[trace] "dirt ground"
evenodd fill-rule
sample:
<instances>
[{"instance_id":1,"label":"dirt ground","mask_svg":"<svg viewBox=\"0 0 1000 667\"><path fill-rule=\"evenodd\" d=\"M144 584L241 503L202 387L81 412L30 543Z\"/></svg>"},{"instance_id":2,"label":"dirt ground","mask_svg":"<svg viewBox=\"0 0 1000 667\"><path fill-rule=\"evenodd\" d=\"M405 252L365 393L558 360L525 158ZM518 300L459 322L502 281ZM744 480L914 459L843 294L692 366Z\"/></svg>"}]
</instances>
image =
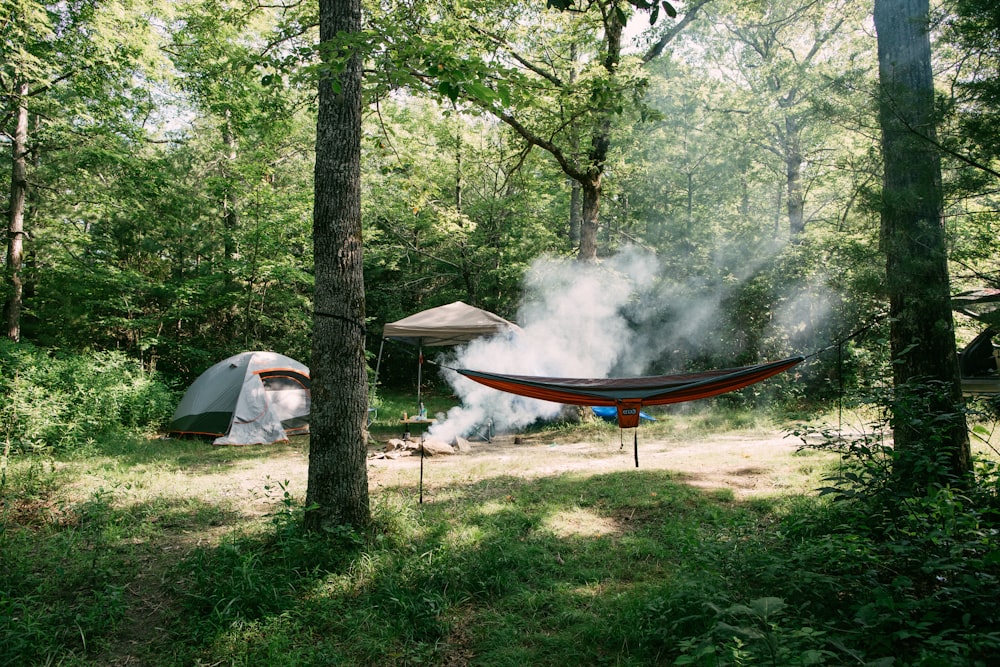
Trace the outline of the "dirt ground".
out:
<instances>
[{"instance_id":1,"label":"dirt ground","mask_svg":"<svg viewBox=\"0 0 1000 667\"><path fill-rule=\"evenodd\" d=\"M170 533L137 551L146 564L140 576L127 587L129 609L128 618L100 664L116 666L138 664L143 653L167 650L161 633L155 631L171 602L168 564L196 548L213 547L240 524L249 523L280 508L285 491L300 502L304 501L308 476L308 437L299 437L286 444L272 446L263 456L195 466L141 486L147 494L194 498L234 510L225 525ZM613 431L579 442L559 442L545 435L495 437L491 442L470 442L466 452L449 455L377 458L383 443L372 443L367 473L373 498L384 490L409 490L416 500L422 489L424 502L434 502L437 493L454 484L471 483L497 476L541 477L566 473L588 475L635 470L634 431ZM669 470L678 481L706 489L729 489L736 501L790 490L815 488L814 473L828 455L812 451L798 452L800 442L781 433L732 434L665 440L645 436L640 428L638 435L639 470ZM600 530L590 514L586 518L588 530Z\"/></svg>"},{"instance_id":2,"label":"dirt ground","mask_svg":"<svg viewBox=\"0 0 1000 667\"><path fill-rule=\"evenodd\" d=\"M522 437L498 436L490 442L469 442L468 452L422 457L417 454L393 459L377 458L378 446L372 447L368 465L369 485L374 495L381 489L419 487L422 467L424 500L433 499L435 489L463 482L471 483L501 474L531 478L567 473L598 474L636 469L633 430L587 441L556 443L538 435ZM730 489L736 500L777 493L802 485L827 455L810 450L799 452L801 442L780 432L715 435L680 441L644 438L640 428L638 436L638 466L640 470L667 470L677 474L677 480L705 489ZM230 500L246 511L262 514L272 511L282 495L276 484L281 482L295 498L304 498L308 466L307 443L303 437L266 457L218 471L198 474L197 487L208 489L221 500Z\"/></svg>"}]
</instances>

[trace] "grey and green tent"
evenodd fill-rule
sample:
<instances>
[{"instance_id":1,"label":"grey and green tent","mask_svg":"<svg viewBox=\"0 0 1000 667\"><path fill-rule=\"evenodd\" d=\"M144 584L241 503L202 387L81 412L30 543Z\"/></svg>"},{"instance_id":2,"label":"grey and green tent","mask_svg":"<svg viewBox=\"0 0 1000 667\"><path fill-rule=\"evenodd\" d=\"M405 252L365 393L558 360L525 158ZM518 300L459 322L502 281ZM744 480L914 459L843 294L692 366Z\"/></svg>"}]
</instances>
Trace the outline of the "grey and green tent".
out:
<instances>
[{"instance_id":1,"label":"grey and green tent","mask_svg":"<svg viewBox=\"0 0 1000 667\"><path fill-rule=\"evenodd\" d=\"M213 443L219 445L242 445L270 443L287 440L289 435L307 433L310 408L310 380L308 367L292 358L274 352L252 351L235 355L212 366L201 374L188 388L174 414L168 432L180 435L195 435L213 437Z\"/></svg>"}]
</instances>

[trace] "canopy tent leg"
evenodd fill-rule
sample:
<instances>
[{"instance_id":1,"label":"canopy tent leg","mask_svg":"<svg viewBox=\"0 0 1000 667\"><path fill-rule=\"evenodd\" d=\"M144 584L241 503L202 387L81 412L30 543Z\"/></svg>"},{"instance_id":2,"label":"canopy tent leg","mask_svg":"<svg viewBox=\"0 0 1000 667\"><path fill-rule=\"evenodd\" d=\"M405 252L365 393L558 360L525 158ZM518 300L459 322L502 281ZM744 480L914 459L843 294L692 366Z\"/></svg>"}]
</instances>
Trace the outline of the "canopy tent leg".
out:
<instances>
[{"instance_id":1,"label":"canopy tent leg","mask_svg":"<svg viewBox=\"0 0 1000 667\"><path fill-rule=\"evenodd\" d=\"M418 372L417 395L417 399L418 413L421 402L422 369L424 361L422 350L422 340L418 346Z\"/></svg>"},{"instance_id":2,"label":"canopy tent leg","mask_svg":"<svg viewBox=\"0 0 1000 667\"><path fill-rule=\"evenodd\" d=\"M373 388L377 388L377 384L379 376L381 360L384 347L385 340L384 336L381 340L380 345L376 366L373 382Z\"/></svg>"}]
</instances>

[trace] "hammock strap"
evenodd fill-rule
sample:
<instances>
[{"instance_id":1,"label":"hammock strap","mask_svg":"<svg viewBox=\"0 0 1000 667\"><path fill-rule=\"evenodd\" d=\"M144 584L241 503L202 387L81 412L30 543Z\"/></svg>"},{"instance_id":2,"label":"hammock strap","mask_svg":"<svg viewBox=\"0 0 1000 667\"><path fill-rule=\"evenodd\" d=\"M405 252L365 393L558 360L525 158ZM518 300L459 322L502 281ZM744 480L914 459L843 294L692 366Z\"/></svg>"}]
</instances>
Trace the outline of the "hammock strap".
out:
<instances>
[{"instance_id":1,"label":"hammock strap","mask_svg":"<svg viewBox=\"0 0 1000 667\"><path fill-rule=\"evenodd\" d=\"M639 467L638 454L638 449L637 438L638 428L634 432L634 451L635 467L637 468Z\"/></svg>"}]
</instances>

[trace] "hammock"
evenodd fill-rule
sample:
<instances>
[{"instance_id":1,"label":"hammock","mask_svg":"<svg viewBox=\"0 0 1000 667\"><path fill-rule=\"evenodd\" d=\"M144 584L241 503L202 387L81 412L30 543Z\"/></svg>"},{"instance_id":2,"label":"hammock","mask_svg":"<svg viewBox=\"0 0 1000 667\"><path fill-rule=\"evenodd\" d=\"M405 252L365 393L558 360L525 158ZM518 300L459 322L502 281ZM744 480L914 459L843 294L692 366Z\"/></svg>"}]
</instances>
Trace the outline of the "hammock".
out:
<instances>
[{"instance_id":1,"label":"hammock","mask_svg":"<svg viewBox=\"0 0 1000 667\"><path fill-rule=\"evenodd\" d=\"M707 398L744 388L787 370L804 361L805 357L797 356L781 360L751 366L672 375L630 378L604 379L560 378L497 374L465 369L455 369L460 374L484 385L506 392L537 399L559 403L590 406L613 406L617 408L619 428L635 428L639 425L641 408L650 405L662 405Z\"/></svg>"}]
</instances>

